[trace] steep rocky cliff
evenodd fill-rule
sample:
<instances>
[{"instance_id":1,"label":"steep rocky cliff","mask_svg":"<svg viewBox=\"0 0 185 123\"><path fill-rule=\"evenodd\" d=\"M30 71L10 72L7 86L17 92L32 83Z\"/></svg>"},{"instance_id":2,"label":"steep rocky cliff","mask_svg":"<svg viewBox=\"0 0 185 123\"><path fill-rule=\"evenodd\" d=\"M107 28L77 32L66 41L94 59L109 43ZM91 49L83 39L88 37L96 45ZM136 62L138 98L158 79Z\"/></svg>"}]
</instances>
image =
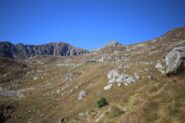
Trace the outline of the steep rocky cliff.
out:
<instances>
[{"instance_id":1,"label":"steep rocky cliff","mask_svg":"<svg viewBox=\"0 0 185 123\"><path fill-rule=\"evenodd\" d=\"M0 56L4 57L15 58L25 58L37 56L41 55L45 55L62 56L69 56L80 55L88 52L87 50L79 48L73 47L73 46L69 44L64 42L54 43L50 43L42 45L31 45L17 44L15 45L9 42L0 42Z\"/></svg>"}]
</instances>

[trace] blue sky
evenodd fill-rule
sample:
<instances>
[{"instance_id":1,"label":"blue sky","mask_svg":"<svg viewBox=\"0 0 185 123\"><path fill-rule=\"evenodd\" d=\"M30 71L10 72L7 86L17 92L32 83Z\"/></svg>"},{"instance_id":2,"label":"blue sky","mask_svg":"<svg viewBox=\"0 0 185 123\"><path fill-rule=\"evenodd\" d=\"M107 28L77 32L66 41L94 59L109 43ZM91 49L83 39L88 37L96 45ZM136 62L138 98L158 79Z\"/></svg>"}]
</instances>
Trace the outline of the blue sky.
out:
<instances>
[{"instance_id":1,"label":"blue sky","mask_svg":"<svg viewBox=\"0 0 185 123\"><path fill-rule=\"evenodd\" d=\"M89 49L94 49L98 48L102 46L111 40L116 40L124 44L130 44L155 38L174 28L179 27L185 26L185 0L0 0L0 41L11 41L12 43L37 44L44 44L49 42L53 42L64 41L69 43L75 46L84 48Z\"/></svg>"}]
</instances>

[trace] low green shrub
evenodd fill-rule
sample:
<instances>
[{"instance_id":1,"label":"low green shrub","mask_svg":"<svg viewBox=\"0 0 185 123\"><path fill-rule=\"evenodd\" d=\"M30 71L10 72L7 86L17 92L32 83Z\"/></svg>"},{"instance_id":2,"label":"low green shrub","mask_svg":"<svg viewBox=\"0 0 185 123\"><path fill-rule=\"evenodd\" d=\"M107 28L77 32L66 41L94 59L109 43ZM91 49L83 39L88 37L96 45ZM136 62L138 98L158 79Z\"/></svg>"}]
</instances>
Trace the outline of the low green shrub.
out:
<instances>
[{"instance_id":1,"label":"low green shrub","mask_svg":"<svg viewBox=\"0 0 185 123\"><path fill-rule=\"evenodd\" d=\"M97 101L97 106L100 108L106 105L108 105L108 102L107 102L106 98L103 97Z\"/></svg>"}]
</instances>

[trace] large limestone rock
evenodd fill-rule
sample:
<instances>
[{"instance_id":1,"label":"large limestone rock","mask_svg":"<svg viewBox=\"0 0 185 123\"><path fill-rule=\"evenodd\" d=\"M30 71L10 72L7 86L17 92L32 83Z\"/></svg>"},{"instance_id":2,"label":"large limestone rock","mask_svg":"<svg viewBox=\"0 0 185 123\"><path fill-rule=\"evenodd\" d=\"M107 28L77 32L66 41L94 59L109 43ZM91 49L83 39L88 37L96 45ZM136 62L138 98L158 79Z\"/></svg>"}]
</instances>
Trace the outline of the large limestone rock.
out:
<instances>
[{"instance_id":1,"label":"large limestone rock","mask_svg":"<svg viewBox=\"0 0 185 123\"><path fill-rule=\"evenodd\" d=\"M181 47L176 47L170 51L168 55L167 55L165 60L166 64L166 75L176 74L184 69L185 65L185 47L179 46Z\"/></svg>"},{"instance_id":2,"label":"large limestone rock","mask_svg":"<svg viewBox=\"0 0 185 123\"><path fill-rule=\"evenodd\" d=\"M137 73L134 74L134 76L125 74L126 73L120 74L119 73L117 70L113 69L114 70L109 71L107 75L108 80L108 84L120 83L124 83L122 84L127 85L133 82L135 82L140 79L139 75L136 75Z\"/></svg>"}]
</instances>

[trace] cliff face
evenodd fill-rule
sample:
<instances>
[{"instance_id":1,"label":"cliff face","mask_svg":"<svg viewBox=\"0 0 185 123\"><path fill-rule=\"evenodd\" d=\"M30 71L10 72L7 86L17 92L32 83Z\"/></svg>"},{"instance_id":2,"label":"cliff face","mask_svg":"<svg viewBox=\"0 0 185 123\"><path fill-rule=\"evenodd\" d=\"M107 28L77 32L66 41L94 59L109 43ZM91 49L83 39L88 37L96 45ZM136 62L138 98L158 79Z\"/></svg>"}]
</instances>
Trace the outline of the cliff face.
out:
<instances>
[{"instance_id":1,"label":"cliff face","mask_svg":"<svg viewBox=\"0 0 185 123\"><path fill-rule=\"evenodd\" d=\"M12 43L8 42L0 42L0 56L5 57L13 58L14 57L16 52L16 48Z\"/></svg>"},{"instance_id":2,"label":"cliff face","mask_svg":"<svg viewBox=\"0 0 185 123\"><path fill-rule=\"evenodd\" d=\"M88 52L87 50L79 48L76 48L71 45L67 43L62 42L58 43L51 43L43 45L31 45L17 44L15 45L9 42L0 42L0 56L4 57L15 58L25 58L37 56L41 55L45 55L62 56L69 56L80 55Z\"/></svg>"}]
</instances>

